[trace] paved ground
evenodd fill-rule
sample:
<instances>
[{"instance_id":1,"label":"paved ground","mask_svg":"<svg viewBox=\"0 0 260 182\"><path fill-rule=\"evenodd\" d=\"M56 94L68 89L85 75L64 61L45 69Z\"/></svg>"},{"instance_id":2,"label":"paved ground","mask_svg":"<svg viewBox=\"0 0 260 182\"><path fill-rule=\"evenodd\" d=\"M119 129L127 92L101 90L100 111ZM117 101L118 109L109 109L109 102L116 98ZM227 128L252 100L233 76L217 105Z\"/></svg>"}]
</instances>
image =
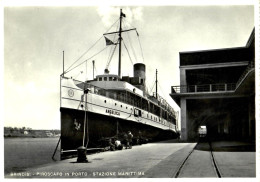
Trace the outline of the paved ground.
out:
<instances>
[{"instance_id":1,"label":"paved ground","mask_svg":"<svg viewBox=\"0 0 260 182\"><path fill-rule=\"evenodd\" d=\"M213 164L210 149L210 147L208 143L199 143L195 148L195 149L186 162L181 171L178 177L184 178L189 177L189 178L196 177L218 177L215 169Z\"/></svg>"},{"instance_id":2,"label":"paved ground","mask_svg":"<svg viewBox=\"0 0 260 182\"><path fill-rule=\"evenodd\" d=\"M184 160L197 144L195 143L179 143L175 141L170 142L152 143L139 146L135 146L131 149L112 152L111 151L89 155L88 156L89 163L76 163L76 158L55 162L57 163L40 166L36 168L29 168L25 171L20 173L10 173L4 177L11 177L46 178L141 178L173 178ZM214 143L212 146L221 151L214 152L219 167L224 178L225 177L255 177L255 152L250 151L246 152L238 152L234 151L230 152L222 152L220 149L223 143ZM212 166L207 145L194 150L194 151L181 170L179 177L216 177L215 171L210 166ZM235 146L236 142L232 145Z\"/></svg>"},{"instance_id":3,"label":"paved ground","mask_svg":"<svg viewBox=\"0 0 260 182\"><path fill-rule=\"evenodd\" d=\"M228 177L255 177L256 175L256 153L252 151L256 150L255 149L255 146L251 144L240 142L215 142L211 144L214 151L213 154L221 174L221 176Z\"/></svg>"}]
</instances>

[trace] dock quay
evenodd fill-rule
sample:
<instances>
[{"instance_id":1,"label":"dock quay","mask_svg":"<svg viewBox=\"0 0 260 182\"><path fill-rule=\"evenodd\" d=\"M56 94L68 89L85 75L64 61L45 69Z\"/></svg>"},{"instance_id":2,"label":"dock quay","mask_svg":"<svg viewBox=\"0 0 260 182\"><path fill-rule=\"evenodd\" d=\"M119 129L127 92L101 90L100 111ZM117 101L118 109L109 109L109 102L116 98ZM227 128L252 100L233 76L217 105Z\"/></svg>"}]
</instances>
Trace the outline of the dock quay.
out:
<instances>
[{"instance_id":1,"label":"dock quay","mask_svg":"<svg viewBox=\"0 0 260 182\"><path fill-rule=\"evenodd\" d=\"M175 139L161 142L144 144L135 146L131 149L126 149L115 151L109 151L88 155L87 154L88 163L77 163L77 158L73 158L55 162L51 164L47 164L27 169L21 172L5 174L5 178L179 178L208 177L213 178L224 177L245 177L256 178L256 159L255 146L256 145L244 142L227 141L211 142L210 144L206 142L201 143L185 143L179 142ZM213 165L213 158L216 166Z\"/></svg>"}]
</instances>

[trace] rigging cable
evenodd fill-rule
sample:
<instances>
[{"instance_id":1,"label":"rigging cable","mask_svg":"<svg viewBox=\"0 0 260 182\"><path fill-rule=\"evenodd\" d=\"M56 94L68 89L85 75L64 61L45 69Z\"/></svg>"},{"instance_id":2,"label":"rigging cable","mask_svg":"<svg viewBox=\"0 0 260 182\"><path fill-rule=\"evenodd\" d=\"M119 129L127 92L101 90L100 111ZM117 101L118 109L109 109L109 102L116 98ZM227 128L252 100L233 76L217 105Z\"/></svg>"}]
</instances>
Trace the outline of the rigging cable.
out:
<instances>
[{"instance_id":1,"label":"rigging cable","mask_svg":"<svg viewBox=\"0 0 260 182\"><path fill-rule=\"evenodd\" d=\"M115 50L116 49L113 50L112 46L108 55L108 60L106 65L108 66L106 67L107 69L109 65L114 54ZM116 38L116 33L115 35L114 33L113 40L112 42L114 43ZM116 28L117 31L119 28L119 21ZM116 46L118 42L117 40L117 43L115 43Z\"/></svg>"},{"instance_id":2,"label":"rigging cable","mask_svg":"<svg viewBox=\"0 0 260 182\"><path fill-rule=\"evenodd\" d=\"M100 41L103 36L102 36L93 44L95 45L93 45L79 57L73 64L70 64L72 65L68 67L64 74L66 74L69 69L77 62L90 50Z\"/></svg>"},{"instance_id":3,"label":"rigging cable","mask_svg":"<svg viewBox=\"0 0 260 182\"><path fill-rule=\"evenodd\" d=\"M150 91L150 93L151 93L155 85L155 81Z\"/></svg>"},{"instance_id":4,"label":"rigging cable","mask_svg":"<svg viewBox=\"0 0 260 182\"><path fill-rule=\"evenodd\" d=\"M166 95L165 95L161 86L158 80L159 89L160 88L164 98L166 98Z\"/></svg>"},{"instance_id":5,"label":"rigging cable","mask_svg":"<svg viewBox=\"0 0 260 182\"><path fill-rule=\"evenodd\" d=\"M139 43L139 45L140 47L143 60L143 64L144 62L144 57L142 48L140 40L139 35L137 31L136 29L136 31Z\"/></svg>"},{"instance_id":6,"label":"rigging cable","mask_svg":"<svg viewBox=\"0 0 260 182\"><path fill-rule=\"evenodd\" d=\"M90 59L91 59L103 51L109 47L106 46L105 48L100 51L89 58L85 60L76 66L72 68L64 73L65 74L71 71L84 63Z\"/></svg>"},{"instance_id":7,"label":"rigging cable","mask_svg":"<svg viewBox=\"0 0 260 182\"><path fill-rule=\"evenodd\" d=\"M127 34L128 39L130 44L130 46L132 50L135 60L137 60L137 56L136 56L134 48L133 48L131 39L129 35L129 32L126 32ZM125 29L127 29L126 25L125 27L124 25ZM124 22L123 21L123 23L124 23Z\"/></svg>"},{"instance_id":8,"label":"rigging cable","mask_svg":"<svg viewBox=\"0 0 260 182\"><path fill-rule=\"evenodd\" d=\"M110 64L114 54L117 46L119 44L117 43L116 42L116 46L115 46L113 51L107 64L106 66L107 70Z\"/></svg>"},{"instance_id":9,"label":"rigging cable","mask_svg":"<svg viewBox=\"0 0 260 182\"><path fill-rule=\"evenodd\" d=\"M149 94L151 94L155 84L156 75L154 75L153 81L150 83L154 83L152 87L150 87L150 91Z\"/></svg>"},{"instance_id":10,"label":"rigging cable","mask_svg":"<svg viewBox=\"0 0 260 182\"><path fill-rule=\"evenodd\" d=\"M83 73L83 71L81 71L75 76L72 76L75 80L79 75Z\"/></svg>"},{"instance_id":11,"label":"rigging cable","mask_svg":"<svg viewBox=\"0 0 260 182\"><path fill-rule=\"evenodd\" d=\"M133 62L130 55L128 50L123 40L123 43L126 49L130 60L133 66Z\"/></svg>"},{"instance_id":12,"label":"rigging cable","mask_svg":"<svg viewBox=\"0 0 260 182\"><path fill-rule=\"evenodd\" d=\"M143 62L144 64L144 59L143 52L140 39L139 38L139 34L137 30L138 29L135 29L138 39L140 48L141 49L142 59L143 57ZM128 24L133 28L134 28L130 23Z\"/></svg>"},{"instance_id":13,"label":"rigging cable","mask_svg":"<svg viewBox=\"0 0 260 182\"><path fill-rule=\"evenodd\" d=\"M95 45L93 45L86 51L75 61L74 60L74 64L73 62L71 66L68 66L70 67L66 70L64 74L68 73L69 71L67 73L67 70L68 70L77 62L89 51L104 37L102 36L93 44ZM119 19L106 31L107 33L119 20Z\"/></svg>"}]
</instances>

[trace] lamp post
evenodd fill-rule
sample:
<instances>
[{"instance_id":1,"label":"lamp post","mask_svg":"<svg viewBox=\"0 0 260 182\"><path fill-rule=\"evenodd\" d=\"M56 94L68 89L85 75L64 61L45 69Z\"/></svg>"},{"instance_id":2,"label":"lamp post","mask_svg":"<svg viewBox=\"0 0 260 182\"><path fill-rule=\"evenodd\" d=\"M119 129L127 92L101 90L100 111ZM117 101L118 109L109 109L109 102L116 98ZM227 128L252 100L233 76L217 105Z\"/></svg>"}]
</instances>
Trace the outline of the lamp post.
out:
<instances>
[{"instance_id":1,"label":"lamp post","mask_svg":"<svg viewBox=\"0 0 260 182\"><path fill-rule=\"evenodd\" d=\"M87 155L87 148L85 146L86 130L86 124L88 128L87 113L87 95L89 91L89 89L84 89L85 101L85 114L84 121L83 136L82 146L78 147L77 149L77 153L78 157L77 158L77 162L88 162ZM88 134L88 131L87 132Z\"/></svg>"}]
</instances>

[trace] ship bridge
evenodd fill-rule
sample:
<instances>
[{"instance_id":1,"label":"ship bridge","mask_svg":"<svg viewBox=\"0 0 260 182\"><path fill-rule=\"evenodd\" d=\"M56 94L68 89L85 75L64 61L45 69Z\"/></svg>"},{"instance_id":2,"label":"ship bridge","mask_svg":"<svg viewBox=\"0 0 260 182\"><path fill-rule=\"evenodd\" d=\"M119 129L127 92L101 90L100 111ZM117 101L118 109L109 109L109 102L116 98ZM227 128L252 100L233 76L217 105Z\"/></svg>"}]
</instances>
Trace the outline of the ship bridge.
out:
<instances>
[{"instance_id":1,"label":"ship bridge","mask_svg":"<svg viewBox=\"0 0 260 182\"><path fill-rule=\"evenodd\" d=\"M101 75L97 76L97 79L93 81L89 81L88 83L94 86L108 90L112 90L116 91L116 90L120 91L124 91L125 90L137 95L143 97L144 95L143 91L136 87L132 85L125 81L119 81L119 77L116 76L118 75L113 75L107 74L105 75Z\"/></svg>"}]
</instances>

